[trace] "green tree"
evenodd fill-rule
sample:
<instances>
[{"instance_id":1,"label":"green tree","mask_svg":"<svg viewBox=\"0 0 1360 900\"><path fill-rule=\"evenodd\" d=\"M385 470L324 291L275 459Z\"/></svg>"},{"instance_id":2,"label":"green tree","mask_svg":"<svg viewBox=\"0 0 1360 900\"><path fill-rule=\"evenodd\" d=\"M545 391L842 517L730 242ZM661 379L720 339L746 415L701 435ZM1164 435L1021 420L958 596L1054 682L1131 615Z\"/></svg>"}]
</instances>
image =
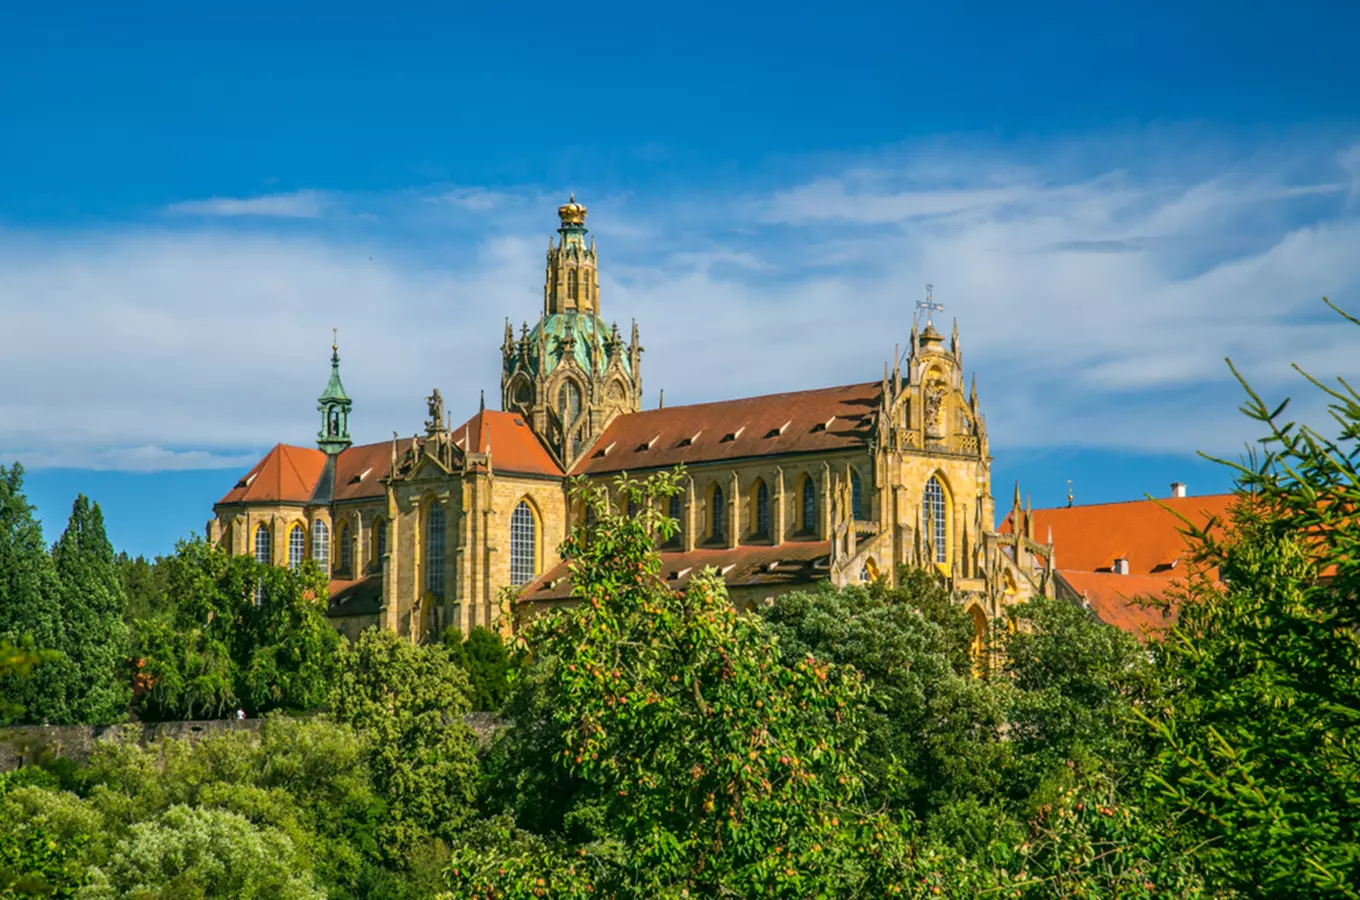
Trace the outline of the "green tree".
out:
<instances>
[{"instance_id":1,"label":"green tree","mask_svg":"<svg viewBox=\"0 0 1360 900\"><path fill-rule=\"evenodd\" d=\"M131 691L126 666L130 646L128 630L122 617L126 602L113 550L107 537L100 508L82 495L77 496L66 528L53 548L52 555L58 583L64 639L60 647L72 669L68 715L72 721L90 724L105 724L126 718Z\"/></svg>"},{"instance_id":2,"label":"green tree","mask_svg":"<svg viewBox=\"0 0 1360 900\"><path fill-rule=\"evenodd\" d=\"M305 856L297 852L290 837L275 829L256 826L243 816L226 810L173 806L153 819L133 825L127 838L119 842L108 861L92 871L92 882L77 895L84 900L131 897L146 900L193 898L232 900L309 900L326 897L316 886Z\"/></svg>"},{"instance_id":3,"label":"green tree","mask_svg":"<svg viewBox=\"0 0 1360 900\"><path fill-rule=\"evenodd\" d=\"M472 709L479 711L494 711L500 709L509 693L511 673L514 667L514 662L504 641L499 634L483 627L477 626L471 631L465 645L466 667L470 684Z\"/></svg>"},{"instance_id":4,"label":"green tree","mask_svg":"<svg viewBox=\"0 0 1360 900\"><path fill-rule=\"evenodd\" d=\"M164 569L159 558L150 562L144 556L131 557L125 552L120 552L115 559L126 602L123 617L130 628L137 620L151 620L167 616L171 610L164 583Z\"/></svg>"},{"instance_id":5,"label":"green tree","mask_svg":"<svg viewBox=\"0 0 1360 900\"><path fill-rule=\"evenodd\" d=\"M433 838L449 840L469 816L477 780L474 734L462 720L469 708L466 676L440 645L418 645L387 630L367 629L355 644L344 644L340 651L340 673L330 701L336 719L352 726L364 736L367 762L377 789L389 805L389 815L382 832L396 854L404 852Z\"/></svg>"},{"instance_id":6,"label":"green tree","mask_svg":"<svg viewBox=\"0 0 1360 900\"><path fill-rule=\"evenodd\" d=\"M12 647L27 641L40 650L58 650L66 644L64 622L61 615L60 588L50 555L44 543L41 527L23 493L23 468L17 463L7 468L0 465L0 639L8 639ZM72 699L76 670L68 660L54 659L26 675L0 673L0 700L9 705L22 707L27 721L61 723L72 721Z\"/></svg>"},{"instance_id":7,"label":"green tree","mask_svg":"<svg viewBox=\"0 0 1360 900\"><path fill-rule=\"evenodd\" d=\"M868 689L865 718L867 738L862 754L868 775L869 796L876 801L925 819L940 804L959 794L972 797L977 793L977 773L996 773L1001 757L1001 712L970 709L965 716L959 706L971 699L987 702L986 690L969 692L955 665L968 672L966 638L927 618L920 606L925 605L936 620L955 614L970 634L966 618L934 578L922 578L904 568L902 583L896 588L852 586L838 589L827 583L779 598L760 613L778 638L783 663L792 667L809 656L854 667L863 677Z\"/></svg>"},{"instance_id":8,"label":"green tree","mask_svg":"<svg viewBox=\"0 0 1360 900\"><path fill-rule=\"evenodd\" d=\"M775 639L758 619L736 613L716 572L700 575L678 596L661 580L655 541L672 533L676 524L656 511L678 487L673 476L659 475L647 483L623 482L641 512L633 517L613 511L602 491L579 487L594 515L563 544L581 605L544 614L531 623L525 639L534 664L525 670L506 709L513 722L497 752L495 785L516 821L493 824L485 846L472 842L457 849L448 874L451 897L590 897L748 896L801 897L886 893L879 868L895 832L857 807L863 775L857 764L863 687L854 670L810 658L783 666Z\"/></svg>"},{"instance_id":9,"label":"green tree","mask_svg":"<svg viewBox=\"0 0 1360 900\"><path fill-rule=\"evenodd\" d=\"M230 555L200 539L180 542L174 554L158 561L157 569L172 607L164 617L135 622L135 654L145 686L137 701L138 710L146 719L178 719L229 714L238 705L255 714L277 709L310 710L324 705L334 681L340 637L325 619L326 579L310 560L297 571L259 564L249 557Z\"/></svg>"},{"instance_id":10,"label":"green tree","mask_svg":"<svg viewBox=\"0 0 1360 900\"><path fill-rule=\"evenodd\" d=\"M34 648L32 638L24 637L17 646L4 636L0 641L0 686L5 692L0 694L0 725L4 725L23 714L24 708L18 699L22 680L29 677L34 667L61 658L57 651L39 651Z\"/></svg>"},{"instance_id":11,"label":"green tree","mask_svg":"<svg viewBox=\"0 0 1360 900\"><path fill-rule=\"evenodd\" d=\"M1360 716L1360 533L1356 518L1360 505L1360 396L1343 380L1333 387L1308 378L1327 395L1338 434L1332 437L1285 419L1287 404L1269 405L1242 380L1248 398L1243 411L1266 430L1257 456L1233 465L1239 484L1231 522L1187 527L1197 547L1195 576L1182 600L1179 624L1162 647L1169 681L1178 687L1153 722L1164 743L1154 774L1170 806L1198 827L1216 880L1247 895L1296 898L1360 896L1360 761L1354 735Z\"/></svg>"}]
</instances>

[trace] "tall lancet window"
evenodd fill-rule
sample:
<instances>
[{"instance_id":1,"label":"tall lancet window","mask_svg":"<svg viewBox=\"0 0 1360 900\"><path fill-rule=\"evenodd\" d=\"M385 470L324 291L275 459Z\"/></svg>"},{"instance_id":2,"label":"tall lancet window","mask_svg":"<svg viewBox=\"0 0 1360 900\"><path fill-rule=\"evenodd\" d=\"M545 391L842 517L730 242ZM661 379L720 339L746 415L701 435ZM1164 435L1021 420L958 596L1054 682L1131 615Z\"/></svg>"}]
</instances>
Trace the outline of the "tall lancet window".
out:
<instances>
[{"instance_id":1,"label":"tall lancet window","mask_svg":"<svg viewBox=\"0 0 1360 900\"><path fill-rule=\"evenodd\" d=\"M312 549L312 557L324 572L328 570L330 541L328 527L325 521L319 519L313 522Z\"/></svg>"},{"instance_id":2,"label":"tall lancet window","mask_svg":"<svg viewBox=\"0 0 1360 900\"><path fill-rule=\"evenodd\" d=\"M817 530L817 516L816 489L815 480L810 476L806 476L803 482L802 491L802 508L801 527L804 532L813 533Z\"/></svg>"},{"instance_id":3,"label":"tall lancet window","mask_svg":"<svg viewBox=\"0 0 1360 900\"><path fill-rule=\"evenodd\" d=\"M305 530L302 525L296 524L289 530L288 551L288 560L289 568L295 571L300 568L305 557L306 547L306 537Z\"/></svg>"},{"instance_id":4,"label":"tall lancet window","mask_svg":"<svg viewBox=\"0 0 1360 900\"><path fill-rule=\"evenodd\" d=\"M943 564L948 562L948 527L945 492L942 484L937 476L931 476L925 486L922 510L923 519L922 524L923 533L934 545L934 562Z\"/></svg>"},{"instance_id":5,"label":"tall lancet window","mask_svg":"<svg viewBox=\"0 0 1360 900\"><path fill-rule=\"evenodd\" d=\"M510 567L511 583L516 586L524 585L534 578L536 565L536 524L533 513L526 501L521 500L513 512L510 527Z\"/></svg>"},{"instance_id":6,"label":"tall lancet window","mask_svg":"<svg viewBox=\"0 0 1360 900\"><path fill-rule=\"evenodd\" d=\"M770 497L768 488L762 478L757 485L755 499L755 524L754 533L756 537L769 537L771 530L770 505Z\"/></svg>"},{"instance_id":7,"label":"tall lancet window","mask_svg":"<svg viewBox=\"0 0 1360 900\"><path fill-rule=\"evenodd\" d=\"M852 470L851 475L851 495L852 516L854 520L859 521L864 520L862 504L862 493L861 480L858 472Z\"/></svg>"},{"instance_id":8,"label":"tall lancet window","mask_svg":"<svg viewBox=\"0 0 1360 900\"><path fill-rule=\"evenodd\" d=\"M255 532L255 558L257 562L264 564L270 564L270 531L267 525L260 525Z\"/></svg>"},{"instance_id":9,"label":"tall lancet window","mask_svg":"<svg viewBox=\"0 0 1360 900\"><path fill-rule=\"evenodd\" d=\"M567 290L568 298L574 301L578 299L578 272L574 269L570 269L567 274Z\"/></svg>"},{"instance_id":10,"label":"tall lancet window","mask_svg":"<svg viewBox=\"0 0 1360 900\"><path fill-rule=\"evenodd\" d=\"M425 551L425 587L428 592L442 598L444 594L445 584L444 578L445 556L445 513L442 505L436 500L430 503L426 518Z\"/></svg>"},{"instance_id":11,"label":"tall lancet window","mask_svg":"<svg viewBox=\"0 0 1360 900\"><path fill-rule=\"evenodd\" d=\"M711 528L710 532L712 540L719 542L725 540L726 510L724 494L720 486L715 485L712 492L710 506Z\"/></svg>"}]
</instances>

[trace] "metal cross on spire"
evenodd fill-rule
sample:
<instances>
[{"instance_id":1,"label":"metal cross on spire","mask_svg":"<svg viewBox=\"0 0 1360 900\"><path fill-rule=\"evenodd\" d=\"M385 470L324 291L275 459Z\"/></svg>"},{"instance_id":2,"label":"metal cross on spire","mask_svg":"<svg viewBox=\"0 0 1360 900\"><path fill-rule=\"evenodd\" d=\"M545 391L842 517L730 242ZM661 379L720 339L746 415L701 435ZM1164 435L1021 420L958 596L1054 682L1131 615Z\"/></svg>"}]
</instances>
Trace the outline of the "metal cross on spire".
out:
<instances>
[{"instance_id":1,"label":"metal cross on spire","mask_svg":"<svg viewBox=\"0 0 1360 900\"><path fill-rule=\"evenodd\" d=\"M932 315L933 311L943 311L943 305L938 303L933 300L933 285L927 283L926 288L926 297L924 301L918 301L916 305L917 311L926 311L926 323L928 327L932 324Z\"/></svg>"}]
</instances>

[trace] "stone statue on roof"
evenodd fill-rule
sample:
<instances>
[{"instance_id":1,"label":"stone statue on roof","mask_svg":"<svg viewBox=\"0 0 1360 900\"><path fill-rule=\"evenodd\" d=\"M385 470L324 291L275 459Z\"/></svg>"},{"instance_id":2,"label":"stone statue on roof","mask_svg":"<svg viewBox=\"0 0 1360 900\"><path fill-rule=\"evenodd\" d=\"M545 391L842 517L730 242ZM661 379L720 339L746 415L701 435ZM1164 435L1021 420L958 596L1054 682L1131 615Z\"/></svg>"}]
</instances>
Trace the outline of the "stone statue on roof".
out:
<instances>
[{"instance_id":1,"label":"stone statue on roof","mask_svg":"<svg viewBox=\"0 0 1360 900\"><path fill-rule=\"evenodd\" d=\"M445 416L443 399L437 387L427 399L427 404L429 417L425 423L427 434L432 435L444 431L445 425Z\"/></svg>"}]
</instances>

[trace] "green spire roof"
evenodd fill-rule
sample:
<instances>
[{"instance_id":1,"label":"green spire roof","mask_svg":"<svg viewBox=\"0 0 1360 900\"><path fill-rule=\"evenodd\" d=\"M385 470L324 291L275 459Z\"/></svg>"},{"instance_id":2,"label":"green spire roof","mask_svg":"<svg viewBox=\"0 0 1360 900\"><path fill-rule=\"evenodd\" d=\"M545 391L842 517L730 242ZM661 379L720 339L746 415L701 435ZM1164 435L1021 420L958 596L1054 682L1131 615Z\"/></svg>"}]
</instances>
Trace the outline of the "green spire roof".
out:
<instances>
[{"instance_id":1,"label":"green spire roof","mask_svg":"<svg viewBox=\"0 0 1360 900\"><path fill-rule=\"evenodd\" d=\"M333 340L331 363L331 374L325 390L318 400L318 410L322 415L322 427L317 436L317 444L320 449L328 454L338 454L352 444L348 429L348 415L352 407L352 402L345 392L340 377L339 368L338 345Z\"/></svg>"}]
</instances>

